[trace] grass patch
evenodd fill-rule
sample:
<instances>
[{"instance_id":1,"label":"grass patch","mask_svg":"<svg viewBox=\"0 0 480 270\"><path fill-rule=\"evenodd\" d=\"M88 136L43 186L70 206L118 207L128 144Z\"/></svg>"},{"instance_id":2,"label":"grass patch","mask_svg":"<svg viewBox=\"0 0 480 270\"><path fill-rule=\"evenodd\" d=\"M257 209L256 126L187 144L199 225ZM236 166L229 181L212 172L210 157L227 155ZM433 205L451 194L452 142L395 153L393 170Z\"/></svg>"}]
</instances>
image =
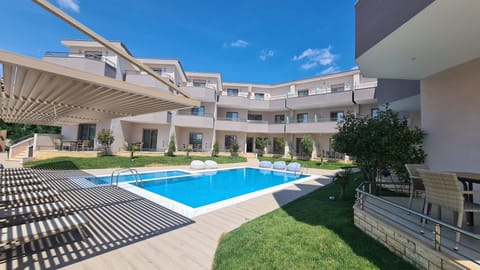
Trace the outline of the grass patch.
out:
<instances>
[{"instance_id":1,"label":"grass patch","mask_svg":"<svg viewBox=\"0 0 480 270\"><path fill-rule=\"evenodd\" d=\"M110 156L102 156L104 157L86 158L60 157L44 160L31 161L24 164L25 167L29 167L41 169L71 170L84 169L120 168L125 167L143 167L153 164L157 166L182 165L189 165L193 159L202 160L213 160L220 164L246 162L246 158L240 157L228 157L222 156L218 157L200 156L190 156L190 158L183 156L167 157L169 156L137 156L133 162L128 157Z\"/></svg>"},{"instance_id":2,"label":"grass patch","mask_svg":"<svg viewBox=\"0 0 480 270\"><path fill-rule=\"evenodd\" d=\"M321 162L317 160L295 160L292 162L297 162L301 164L303 168L304 167L319 169L334 170L335 170L347 167L357 167L353 164L339 161L324 161L322 165ZM275 157L259 157L260 162L261 161L266 160L273 162L272 163L276 161L285 161L287 164L291 162L289 158Z\"/></svg>"},{"instance_id":3,"label":"grass patch","mask_svg":"<svg viewBox=\"0 0 480 270\"><path fill-rule=\"evenodd\" d=\"M213 268L217 270L224 269L403 269L415 269L413 266L391 252L383 246L354 226L353 219L354 188L361 182L357 173L355 181L348 186L349 197L348 201L331 201L327 198L332 194L339 198L340 186L336 183L317 190L276 210L249 222L229 233L221 239L215 255Z\"/></svg>"}]
</instances>

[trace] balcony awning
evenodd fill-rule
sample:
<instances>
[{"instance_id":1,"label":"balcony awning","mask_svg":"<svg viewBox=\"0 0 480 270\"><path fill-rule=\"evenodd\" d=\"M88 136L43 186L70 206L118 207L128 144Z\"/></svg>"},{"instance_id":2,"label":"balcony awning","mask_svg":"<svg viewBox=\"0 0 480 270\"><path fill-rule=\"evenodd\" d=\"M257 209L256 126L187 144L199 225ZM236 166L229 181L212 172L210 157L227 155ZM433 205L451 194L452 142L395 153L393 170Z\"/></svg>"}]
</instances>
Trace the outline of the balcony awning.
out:
<instances>
[{"instance_id":1,"label":"balcony awning","mask_svg":"<svg viewBox=\"0 0 480 270\"><path fill-rule=\"evenodd\" d=\"M81 123L93 123L108 119L169 110L175 110L199 105L199 101L176 95L157 89L149 88L78 70L1 50L0 51L0 62L3 66L4 85L1 94L0 101L1 105L0 118L6 122L19 123L53 125L73 125Z\"/></svg>"}]
</instances>

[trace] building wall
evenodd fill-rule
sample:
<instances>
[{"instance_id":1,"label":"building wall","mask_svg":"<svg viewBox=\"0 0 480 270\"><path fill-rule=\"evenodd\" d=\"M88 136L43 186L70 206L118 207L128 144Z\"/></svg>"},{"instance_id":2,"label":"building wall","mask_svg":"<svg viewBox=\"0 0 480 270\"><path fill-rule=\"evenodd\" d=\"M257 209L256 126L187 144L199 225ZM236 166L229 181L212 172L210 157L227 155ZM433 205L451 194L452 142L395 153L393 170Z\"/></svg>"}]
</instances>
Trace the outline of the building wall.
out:
<instances>
[{"instance_id":1,"label":"building wall","mask_svg":"<svg viewBox=\"0 0 480 270\"><path fill-rule=\"evenodd\" d=\"M465 171L480 172L479 159L480 161L480 142L479 138L480 130L480 94L479 90L480 80L479 74L480 70L480 58L431 76L421 81L421 124L427 135L425 143L425 149L428 154L427 162L433 170L450 171Z\"/></svg>"}]
</instances>

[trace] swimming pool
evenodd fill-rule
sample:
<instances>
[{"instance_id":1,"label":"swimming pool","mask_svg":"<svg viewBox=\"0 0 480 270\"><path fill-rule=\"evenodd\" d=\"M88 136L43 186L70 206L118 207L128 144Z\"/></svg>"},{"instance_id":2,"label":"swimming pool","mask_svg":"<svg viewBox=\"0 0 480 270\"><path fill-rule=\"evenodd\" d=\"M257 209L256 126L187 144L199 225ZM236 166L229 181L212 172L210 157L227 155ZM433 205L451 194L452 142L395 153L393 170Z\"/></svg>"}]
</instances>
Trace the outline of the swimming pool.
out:
<instances>
[{"instance_id":1,"label":"swimming pool","mask_svg":"<svg viewBox=\"0 0 480 270\"><path fill-rule=\"evenodd\" d=\"M140 178L144 181L174 177L187 175L191 174L189 172L178 170L169 170L167 171L161 171L151 172L139 173ZM107 184L111 184L111 175L106 176L88 177L84 178L94 184L98 185ZM130 174L123 174L118 177L119 183L124 182L134 182L135 178ZM114 183L116 180L116 176L114 176Z\"/></svg>"},{"instance_id":2,"label":"swimming pool","mask_svg":"<svg viewBox=\"0 0 480 270\"><path fill-rule=\"evenodd\" d=\"M252 168L240 168L219 170L197 173L186 176L170 178L165 180L143 181L143 189L145 190L188 206L192 208L197 208L222 201L239 196L265 189L279 185L288 183L309 177L311 175L289 173L280 171Z\"/></svg>"}]
</instances>

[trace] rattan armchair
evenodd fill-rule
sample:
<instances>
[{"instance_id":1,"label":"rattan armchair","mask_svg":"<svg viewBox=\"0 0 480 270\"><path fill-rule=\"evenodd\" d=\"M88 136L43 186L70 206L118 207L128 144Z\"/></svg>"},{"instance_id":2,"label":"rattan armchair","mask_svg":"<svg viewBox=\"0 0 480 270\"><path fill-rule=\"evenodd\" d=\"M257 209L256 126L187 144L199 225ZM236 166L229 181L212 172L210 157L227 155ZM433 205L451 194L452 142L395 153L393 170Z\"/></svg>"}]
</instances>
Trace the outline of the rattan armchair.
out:
<instances>
[{"instance_id":1,"label":"rattan armchair","mask_svg":"<svg viewBox=\"0 0 480 270\"><path fill-rule=\"evenodd\" d=\"M461 187L461 184L455 174L434 172L426 170L418 169L418 172L423 181L425 187L426 199L426 206L424 210L424 214L428 215L431 209L431 205L437 205L439 208L439 215L441 219L441 211L442 207L453 210L456 215L456 224L458 227L462 227L464 214L467 212L480 212L480 205L466 202L464 198L464 193ZM455 249L458 249L458 245L460 241L460 233L457 231L456 236ZM424 219L421 226L425 226L425 220Z\"/></svg>"},{"instance_id":2,"label":"rattan armchair","mask_svg":"<svg viewBox=\"0 0 480 270\"><path fill-rule=\"evenodd\" d=\"M421 169L428 170L429 168L427 165L423 164L405 164L405 166L408 172L411 182L410 189L409 208L412 208L413 198L417 191L425 192L425 188L422 179L419 174L418 175L417 169ZM425 204L425 197L422 208L422 212L424 210Z\"/></svg>"}]
</instances>

